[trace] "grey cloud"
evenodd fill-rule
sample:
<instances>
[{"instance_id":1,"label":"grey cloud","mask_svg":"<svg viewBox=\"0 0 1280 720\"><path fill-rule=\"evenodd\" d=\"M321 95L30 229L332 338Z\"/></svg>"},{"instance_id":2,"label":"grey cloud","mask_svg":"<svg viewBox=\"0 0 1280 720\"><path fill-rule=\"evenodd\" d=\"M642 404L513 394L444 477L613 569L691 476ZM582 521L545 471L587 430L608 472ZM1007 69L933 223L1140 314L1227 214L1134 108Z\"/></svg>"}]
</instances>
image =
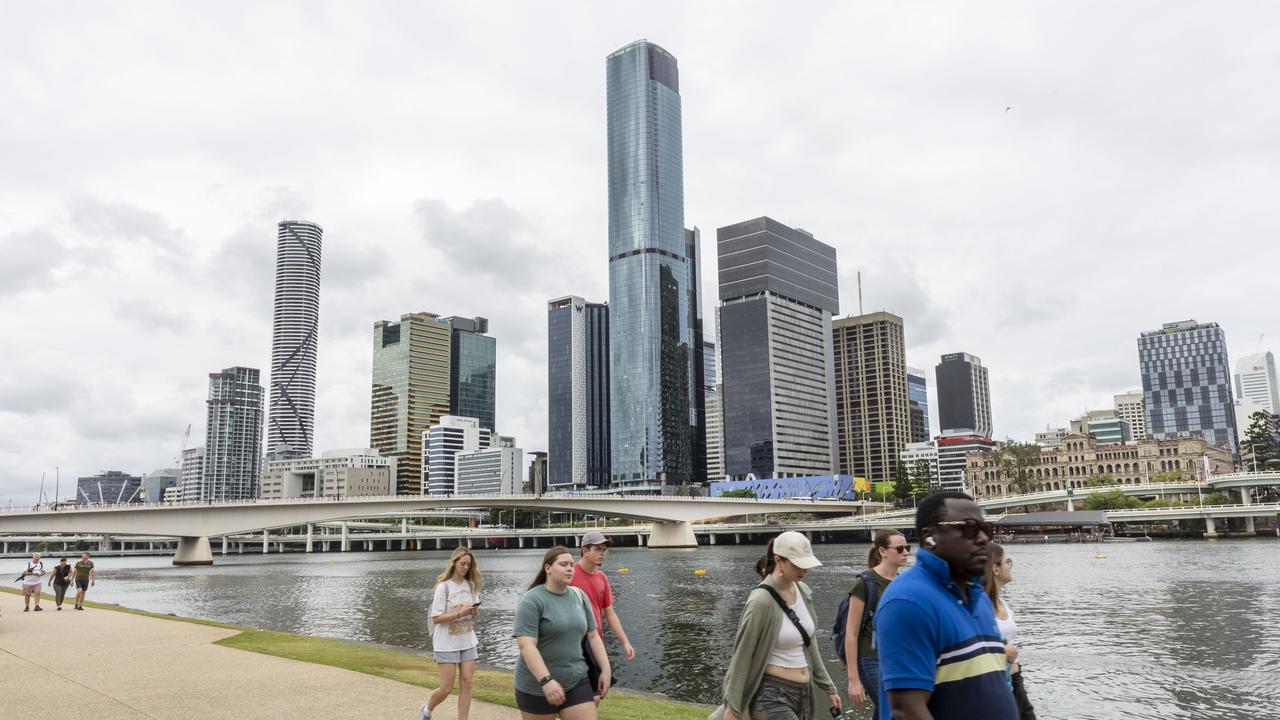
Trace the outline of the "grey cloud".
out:
<instances>
[{"instance_id":1,"label":"grey cloud","mask_svg":"<svg viewBox=\"0 0 1280 720\"><path fill-rule=\"evenodd\" d=\"M98 247L110 247L115 243L140 243L148 246L171 259L184 259L190 244L183 231L173 225L162 214L122 201L104 201L96 198L83 196L71 200L66 206L71 222L96 243L104 243Z\"/></svg>"},{"instance_id":2,"label":"grey cloud","mask_svg":"<svg viewBox=\"0 0 1280 720\"><path fill-rule=\"evenodd\" d=\"M912 261L893 257L885 257L872 260L861 266L852 266L844 261L840 273L842 312L847 315L856 314L858 310L857 271L862 270L864 312L885 310L903 317L908 346L929 345L945 337L949 330L947 310L933 299L920 277L917 267Z\"/></svg>"},{"instance_id":3,"label":"grey cloud","mask_svg":"<svg viewBox=\"0 0 1280 720\"><path fill-rule=\"evenodd\" d=\"M0 297L21 292L28 289L46 288L53 282L56 272L67 263L69 250L66 245L43 228L0 234Z\"/></svg>"},{"instance_id":4,"label":"grey cloud","mask_svg":"<svg viewBox=\"0 0 1280 720\"><path fill-rule=\"evenodd\" d=\"M455 210L442 200L422 199L414 203L414 212L423 227L424 236L432 251L433 258L475 274L489 275L495 278L514 280L543 268L552 256L544 249L543 241L532 222L503 199L481 199L461 210Z\"/></svg>"}]
</instances>

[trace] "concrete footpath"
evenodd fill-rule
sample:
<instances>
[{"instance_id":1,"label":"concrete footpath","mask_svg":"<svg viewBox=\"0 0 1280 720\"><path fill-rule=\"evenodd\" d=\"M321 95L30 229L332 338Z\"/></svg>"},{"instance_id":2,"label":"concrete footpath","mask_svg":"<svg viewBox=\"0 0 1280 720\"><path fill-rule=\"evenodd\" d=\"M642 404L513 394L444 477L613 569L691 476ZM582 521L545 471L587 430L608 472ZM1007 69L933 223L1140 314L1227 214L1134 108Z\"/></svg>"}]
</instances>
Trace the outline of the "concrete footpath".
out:
<instances>
[{"instance_id":1,"label":"concrete footpath","mask_svg":"<svg viewBox=\"0 0 1280 720\"><path fill-rule=\"evenodd\" d=\"M69 601L57 612L50 596L43 598L43 612L22 612L22 597L0 592L0 694L8 710L3 717L76 717L97 720L258 720L358 720L363 719L414 720L428 690L361 673L213 645L238 631L92 608L76 612ZM513 720L521 717L516 709L473 701L470 716L476 720ZM456 719L456 696L438 708L432 719Z\"/></svg>"}]
</instances>

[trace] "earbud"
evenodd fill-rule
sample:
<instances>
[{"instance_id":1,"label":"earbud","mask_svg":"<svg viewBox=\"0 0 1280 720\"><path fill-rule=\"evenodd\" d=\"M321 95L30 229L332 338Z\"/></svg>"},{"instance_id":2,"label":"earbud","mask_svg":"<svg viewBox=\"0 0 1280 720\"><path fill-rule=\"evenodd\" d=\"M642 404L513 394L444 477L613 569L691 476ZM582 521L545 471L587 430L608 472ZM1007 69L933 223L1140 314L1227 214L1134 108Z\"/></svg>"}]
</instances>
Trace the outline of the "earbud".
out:
<instances>
[{"instance_id":1,"label":"earbud","mask_svg":"<svg viewBox=\"0 0 1280 720\"><path fill-rule=\"evenodd\" d=\"M937 544L935 539L932 537L927 537L923 540L925 544L932 548L936 547Z\"/></svg>"}]
</instances>

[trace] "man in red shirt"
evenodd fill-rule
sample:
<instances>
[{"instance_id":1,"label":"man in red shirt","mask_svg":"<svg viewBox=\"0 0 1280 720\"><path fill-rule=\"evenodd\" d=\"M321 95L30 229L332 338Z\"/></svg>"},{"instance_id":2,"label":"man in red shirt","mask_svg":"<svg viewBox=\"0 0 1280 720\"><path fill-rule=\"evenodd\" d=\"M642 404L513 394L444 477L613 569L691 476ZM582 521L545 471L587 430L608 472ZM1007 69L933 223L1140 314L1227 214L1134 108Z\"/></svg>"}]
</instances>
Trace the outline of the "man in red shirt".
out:
<instances>
[{"instance_id":1,"label":"man in red shirt","mask_svg":"<svg viewBox=\"0 0 1280 720\"><path fill-rule=\"evenodd\" d=\"M614 635L622 644L627 661L634 660L635 652L627 637L620 620L613 606L613 596L609 580L600 568L604 560L611 541L598 530L589 530L583 536L580 543L581 555L579 562L575 563L572 585L582 590L590 601L596 620L596 628L603 641L603 627L602 618L607 621Z\"/></svg>"}]
</instances>

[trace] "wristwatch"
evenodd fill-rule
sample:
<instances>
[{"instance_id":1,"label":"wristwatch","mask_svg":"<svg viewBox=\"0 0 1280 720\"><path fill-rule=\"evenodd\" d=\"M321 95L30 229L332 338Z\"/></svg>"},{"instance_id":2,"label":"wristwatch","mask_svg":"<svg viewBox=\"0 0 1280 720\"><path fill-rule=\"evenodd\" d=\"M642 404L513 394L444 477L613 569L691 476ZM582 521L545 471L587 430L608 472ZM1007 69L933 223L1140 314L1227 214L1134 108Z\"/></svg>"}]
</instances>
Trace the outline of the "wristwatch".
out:
<instances>
[{"instance_id":1,"label":"wristwatch","mask_svg":"<svg viewBox=\"0 0 1280 720\"><path fill-rule=\"evenodd\" d=\"M539 679L539 685L544 686L553 680L552 675L548 674Z\"/></svg>"}]
</instances>

